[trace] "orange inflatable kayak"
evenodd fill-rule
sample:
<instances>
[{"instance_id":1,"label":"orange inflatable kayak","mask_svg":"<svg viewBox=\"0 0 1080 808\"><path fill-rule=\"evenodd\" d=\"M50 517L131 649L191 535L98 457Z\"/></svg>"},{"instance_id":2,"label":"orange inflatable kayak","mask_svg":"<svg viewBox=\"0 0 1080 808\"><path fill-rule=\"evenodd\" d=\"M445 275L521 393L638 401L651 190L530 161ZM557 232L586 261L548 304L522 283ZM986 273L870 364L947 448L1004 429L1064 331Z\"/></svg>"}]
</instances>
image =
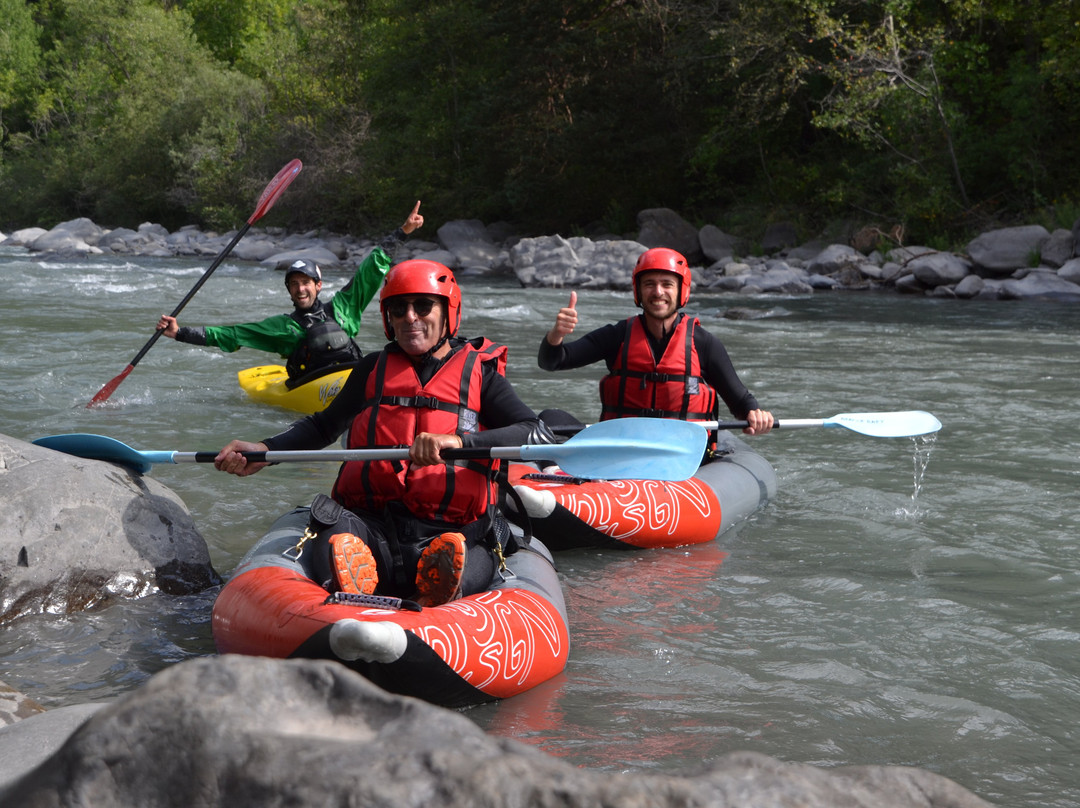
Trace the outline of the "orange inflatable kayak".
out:
<instances>
[{"instance_id":1,"label":"orange inflatable kayak","mask_svg":"<svg viewBox=\"0 0 1080 808\"><path fill-rule=\"evenodd\" d=\"M391 692L417 697L442 706L460 707L506 698L527 690L564 671L569 649L567 616L561 587L548 550L536 539L506 558L508 573L495 579L488 590L437 607L420 607L391 598L353 596L352 602L328 602L328 593L311 578L304 562L283 553L294 547L308 522L308 508L299 508L279 518L264 537L247 554L215 600L212 615L213 636L218 652L277 657L327 658L337 660Z\"/></svg>"},{"instance_id":2,"label":"orange inflatable kayak","mask_svg":"<svg viewBox=\"0 0 1080 808\"><path fill-rule=\"evenodd\" d=\"M740 439L722 431L718 438L717 457L701 466L695 475L682 482L639 480L580 480L560 474L544 474L533 464L513 463L508 476L521 505L509 498L506 513L554 551L585 547L674 547L711 541L770 501L776 495L776 475L770 464ZM522 507L528 519L520 516Z\"/></svg>"}]
</instances>

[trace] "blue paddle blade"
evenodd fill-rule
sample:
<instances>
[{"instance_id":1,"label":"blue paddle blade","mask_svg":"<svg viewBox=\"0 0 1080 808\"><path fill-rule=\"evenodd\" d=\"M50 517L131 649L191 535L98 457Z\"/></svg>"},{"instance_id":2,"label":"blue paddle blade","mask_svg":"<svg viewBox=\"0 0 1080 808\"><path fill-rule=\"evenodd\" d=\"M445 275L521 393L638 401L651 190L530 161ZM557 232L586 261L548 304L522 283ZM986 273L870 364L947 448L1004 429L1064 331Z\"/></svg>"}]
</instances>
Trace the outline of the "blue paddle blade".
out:
<instances>
[{"instance_id":1,"label":"blue paddle blade","mask_svg":"<svg viewBox=\"0 0 1080 808\"><path fill-rule=\"evenodd\" d=\"M172 452L143 452L136 450L117 440L106 436L86 433L71 433L44 437L33 440L33 444L83 458L101 460L121 464L141 474L146 474L151 470L154 462L172 462Z\"/></svg>"},{"instance_id":2,"label":"blue paddle blade","mask_svg":"<svg viewBox=\"0 0 1080 808\"><path fill-rule=\"evenodd\" d=\"M652 418L621 418L596 423L583 430L562 445L531 445L520 447L521 459L554 460L565 471L573 476L595 479L635 479L677 481L688 479L697 471L703 459L709 432L699 425L684 421Z\"/></svg>"}]
</instances>

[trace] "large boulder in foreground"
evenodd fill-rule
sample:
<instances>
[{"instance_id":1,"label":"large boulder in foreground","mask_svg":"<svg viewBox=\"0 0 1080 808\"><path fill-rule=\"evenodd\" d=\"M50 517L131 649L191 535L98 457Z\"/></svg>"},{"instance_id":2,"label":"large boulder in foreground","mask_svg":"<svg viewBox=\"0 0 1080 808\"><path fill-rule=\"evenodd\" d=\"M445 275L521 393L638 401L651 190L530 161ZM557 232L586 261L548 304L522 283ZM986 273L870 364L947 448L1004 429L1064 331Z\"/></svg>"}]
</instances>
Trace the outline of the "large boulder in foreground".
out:
<instances>
[{"instance_id":1,"label":"large boulder in foreground","mask_svg":"<svg viewBox=\"0 0 1080 808\"><path fill-rule=\"evenodd\" d=\"M461 808L492 806L710 806L721 808L836 808L986 808L986 803L952 781L921 769L869 766L828 769L782 762L757 753L734 753L692 776L590 771L552 757L525 744L489 736L465 716L409 698L390 695L343 666L326 660L273 660L229 655L188 660L158 673L143 686L93 714L50 758L0 791L0 804L34 806L89 805L102 808L208 805L237 806L336 805ZM34 716L0 732L0 750L20 731L39 719Z\"/></svg>"},{"instance_id":2,"label":"large boulder in foreground","mask_svg":"<svg viewBox=\"0 0 1080 808\"><path fill-rule=\"evenodd\" d=\"M155 481L111 463L74 457L0 434L0 591L0 625L23 614L43 612L71 613L124 597L137 597L158 589L169 594L190 594L222 582L210 563L209 551L186 506L173 491Z\"/></svg>"}]
</instances>

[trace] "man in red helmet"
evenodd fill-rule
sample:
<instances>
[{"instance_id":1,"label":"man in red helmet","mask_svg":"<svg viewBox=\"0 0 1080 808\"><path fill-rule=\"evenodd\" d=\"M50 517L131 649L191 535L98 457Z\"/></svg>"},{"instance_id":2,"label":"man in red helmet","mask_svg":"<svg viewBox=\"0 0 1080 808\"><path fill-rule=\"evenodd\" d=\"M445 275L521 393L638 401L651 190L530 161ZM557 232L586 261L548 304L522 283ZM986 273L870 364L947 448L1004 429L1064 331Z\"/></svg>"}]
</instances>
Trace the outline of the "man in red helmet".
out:
<instances>
[{"instance_id":1,"label":"man in red helmet","mask_svg":"<svg viewBox=\"0 0 1080 808\"><path fill-rule=\"evenodd\" d=\"M645 416L709 421L717 419L718 396L737 419L748 421L747 434L763 434L773 428L773 414L763 409L739 378L722 342L702 327L697 319L679 311L689 300L692 277L685 257L668 248L652 248L640 255L632 279L635 303L643 312L620 323L605 325L568 344L563 341L577 327L576 292L571 292L569 305L559 310L554 326L540 343L538 365L547 371L582 367L603 359L609 372L600 382L601 419L636 416ZM553 412L540 414L553 422L566 419Z\"/></svg>"},{"instance_id":2,"label":"man in red helmet","mask_svg":"<svg viewBox=\"0 0 1080 808\"><path fill-rule=\"evenodd\" d=\"M394 266L387 275L379 299L388 345L360 360L341 392L325 410L299 420L285 431L260 443L232 441L216 456L215 467L242 477L254 473L267 464L248 462L241 453L248 451L322 449L348 430L348 448L409 447L409 461L359 461L343 463L332 492L333 501L347 509L309 545L316 579L335 590L413 598L423 605L435 605L488 589L510 536L508 524L496 505L496 459L447 462L440 453L448 448L554 443L554 439L532 410L522 402L504 376L506 348L482 338L467 340L457 336L461 315L461 293L452 272L441 263L411 259Z\"/></svg>"},{"instance_id":3,"label":"man in red helmet","mask_svg":"<svg viewBox=\"0 0 1080 808\"><path fill-rule=\"evenodd\" d=\"M392 262L389 252L408 235L422 226L423 221L418 200L403 225L382 240L361 262L349 283L327 301L319 299L322 283L322 272L314 261L300 258L286 269L284 283L295 308L291 312L272 316L261 321L228 326L180 327L175 317L163 314L156 325L165 336L185 343L215 347L229 353L244 347L275 353L286 359L286 370L291 383L300 383L304 378L321 375L331 368L351 364L360 358L361 352L354 339L359 331L362 313L376 293Z\"/></svg>"}]
</instances>

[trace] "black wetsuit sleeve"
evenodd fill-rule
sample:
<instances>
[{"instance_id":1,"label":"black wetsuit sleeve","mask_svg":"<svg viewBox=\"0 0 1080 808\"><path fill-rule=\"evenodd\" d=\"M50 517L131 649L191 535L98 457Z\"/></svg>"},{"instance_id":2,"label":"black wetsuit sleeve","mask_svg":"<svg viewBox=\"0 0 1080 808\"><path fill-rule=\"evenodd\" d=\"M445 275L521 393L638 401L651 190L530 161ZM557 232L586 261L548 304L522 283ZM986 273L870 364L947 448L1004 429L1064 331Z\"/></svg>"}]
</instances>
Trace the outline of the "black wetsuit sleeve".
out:
<instances>
[{"instance_id":1,"label":"black wetsuit sleeve","mask_svg":"<svg viewBox=\"0 0 1080 808\"><path fill-rule=\"evenodd\" d=\"M541 369L552 371L583 367L601 360L605 361L610 371L622 341L625 326L622 322L603 326L572 342L564 342L557 346L552 346L545 337L541 341L538 353L538 365Z\"/></svg>"},{"instance_id":2,"label":"black wetsuit sleeve","mask_svg":"<svg viewBox=\"0 0 1080 808\"><path fill-rule=\"evenodd\" d=\"M703 328L699 327L695 330L694 343L701 365L702 375L706 382L715 389L733 416L743 420L749 412L760 407L754 395L747 389L738 376L726 349L719 339Z\"/></svg>"},{"instance_id":3,"label":"black wetsuit sleeve","mask_svg":"<svg viewBox=\"0 0 1080 808\"><path fill-rule=\"evenodd\" d=\"M386 252L388 255L393 256L396 250L405 240L407 236L402 228L399 227L390 233L384 236L377 242L377 246Z\"/></svg>"},{"instance_id":4,"label":"black wetsuit sleeve","mask_svg":"<svg viewBox=\"0 0 1080 808\"><path fill-rule=\"evenodd\" d=\"M206 333L203 327L193 327L183 326L179 327L175 338L177 342L185 343L203 346L207 345Z\"/></svg>"},{"instance_id":5,"label":"black wetsuit sleeve","mask_svg":"<svg viewBox=\"0 0 1080 808\"><path fill-rule=\"evenodd\" d=\"M462 438L464 447L516 446L530 444L546 444L555 442L555 438L537 416L535 412L522 401L507 379L490 364L485 363L482 383L480 419L484 430L465 434Z\"/></svg>"}]
</instances>

